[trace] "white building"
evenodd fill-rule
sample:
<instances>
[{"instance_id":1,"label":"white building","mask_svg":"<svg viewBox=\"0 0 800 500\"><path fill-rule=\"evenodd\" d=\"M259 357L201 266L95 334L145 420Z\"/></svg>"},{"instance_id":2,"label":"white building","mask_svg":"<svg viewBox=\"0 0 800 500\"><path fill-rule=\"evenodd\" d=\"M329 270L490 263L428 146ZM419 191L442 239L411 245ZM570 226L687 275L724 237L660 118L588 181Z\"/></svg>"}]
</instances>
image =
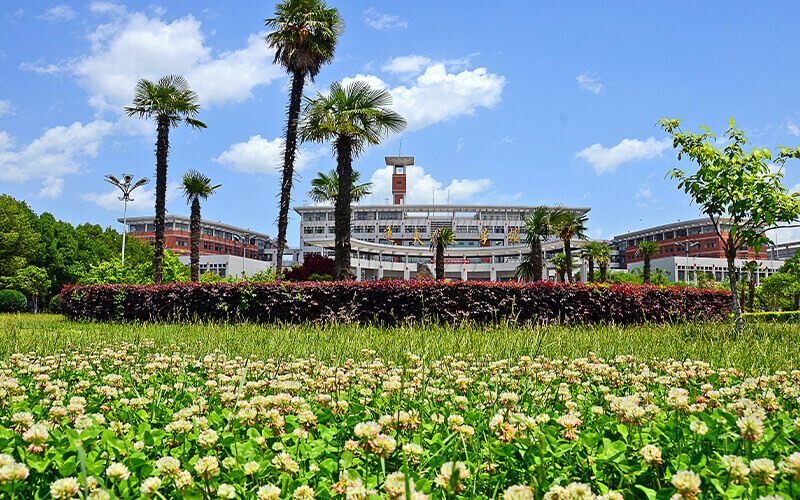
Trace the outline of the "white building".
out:
<instances>
[{"instance_id":1,"label":"white building","mask_svg":"<svg viewBox=\"0 0 800 500\"><path fill-rule=\"evenodd\" d=\"M537 207L506 205L405 205L406 183L405 168L414 163L414 157L386 157L386 164L394 167L392 179L393 205L358 205L353 207L351 224L352 270L357 280L369 280L387 277L409 279L425 271L434 274L434 259L429 244L432 233L441 228L450 228L455 234L456 244L445 251L445 274L448 279L505 281L513 279L517 266L529 249L525 244L523 217ZM300 248L304 253L321 252L331 256L335 241L334 229L335 221L334 206L303 206L294 208L301 218L300 233ZM563 251L563 243L558 239L543 244L546 258ZM577 258L577 249L585 242L576 240L572 244ZM574 212L587 213L590 208L568 208ZM544 276L556 277L553 269ZM585 281L586 269L582 265L582 276Z\"/></svg>"},{"instance_id":2,"label":"white building","mask_svg":"<svg viewBox=\"0 0 800 500\"><path fill-rule=\"evenodd\" d=\"M199 274L202 275L208 273L214 274L223 277L251 277L256 274L274 267L273 261L266 261L233 255L200 255L199 260L200 265ZM179 263L190 266L190 255L182 255L178 257Z\"/></svg>"},{"instance_id":3,"label":"white building","mask_svg":"<svg viewBox=\"0 0 800 500\"><path fill-rule=\"evenodd\" d=\"M665 277L669 282L684 281L696 281L697 273L704 273L712 275L715 281L721 282L728 280L727 260L722 258L685 256L669 256L651 259L651 270L659 269L665 272ZM754 276L757 283L766 277L778 272L784 262L780 260L755 260L759 265L758 270ZM628 265L628 271L632 272L643 269L643 260ZM750 260L742 259L734 259L736 268L741 271Z\"/></svg>"}]
</instances>

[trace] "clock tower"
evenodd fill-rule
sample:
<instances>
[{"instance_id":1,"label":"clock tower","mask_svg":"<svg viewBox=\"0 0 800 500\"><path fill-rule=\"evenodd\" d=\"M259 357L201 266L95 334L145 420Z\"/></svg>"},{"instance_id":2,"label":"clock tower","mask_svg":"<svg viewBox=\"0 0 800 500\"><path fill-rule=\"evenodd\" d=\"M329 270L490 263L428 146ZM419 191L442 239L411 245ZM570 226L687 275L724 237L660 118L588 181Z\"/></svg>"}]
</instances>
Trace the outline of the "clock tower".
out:
<instances>
[{"instance_id":1,"label":"clock tower","mask_svg":"<svg viewBox=\"0 0 800 500\"><path fill-rule=\"evenodd\" d=\"M392 185L393 203L396 205L404 204L407 186L406 181L406 171L407 167L414 164L414 157L406 157L399 156L395 157L385 157L386 165L393 166L392 181Z\"/></svg>"}]
</instances>

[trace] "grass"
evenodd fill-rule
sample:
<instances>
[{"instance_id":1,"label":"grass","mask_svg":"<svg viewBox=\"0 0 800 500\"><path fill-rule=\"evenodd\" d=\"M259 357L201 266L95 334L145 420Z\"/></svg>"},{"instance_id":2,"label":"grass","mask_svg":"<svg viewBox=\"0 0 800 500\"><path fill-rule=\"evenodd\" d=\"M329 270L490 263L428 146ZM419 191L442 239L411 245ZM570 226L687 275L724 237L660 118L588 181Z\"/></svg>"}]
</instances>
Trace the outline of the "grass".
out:
<instances>
[{"instance_id":1,"label":"grass","mask_svg":"<svg viewBox=\"0 0 800 500\"><path fill-rule=\"evenodd\" d=\"M707 361L716 367L734 367L751 376L800 368L800 323L752 323L738 336L730 325L715 323L699 323L667 325L616 326L612 325L586 326L549 325L532 327L464 325L455 327L430 324L412 324L391 328L342 324L261 325L252 324L204 323L103 323L70 321L58 315L0 314L0 360L19 352L53 353L64 349L81 347L101 341L137 343L150 338L158 348L181 343L187 353L202 355L218 350L232 356L251 356L280 359L292 356L342 360L359 356L362 349L371 349L384 359L402 362L410 352L428 359L438 359L457 353L479 356L490 355L496 359L538 355L570 359L587 356L591 352L607 358L619 355L631 355L641 360L667 359Z\"/></svg>"}]
</instances>

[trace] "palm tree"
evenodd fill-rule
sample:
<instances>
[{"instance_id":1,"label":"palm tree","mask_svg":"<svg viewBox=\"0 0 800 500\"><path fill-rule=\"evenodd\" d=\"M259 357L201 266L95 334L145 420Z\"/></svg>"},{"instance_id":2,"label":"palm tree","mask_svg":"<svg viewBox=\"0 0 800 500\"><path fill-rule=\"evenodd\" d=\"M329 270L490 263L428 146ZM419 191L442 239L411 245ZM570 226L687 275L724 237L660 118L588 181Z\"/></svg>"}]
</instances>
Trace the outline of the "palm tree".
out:
<instances>
[{"instance_id":1,"label":"palm tree","mask_svg":"<svg viewBox=\"0 0 800 500\"><path fill-rule=\"evenodd\" d=\"M266 27L273 31L264 38L271 49L275 49L274 63L279 63L292 77L292 81L287 115L278 222L277 277L281 276L283 255L286 243L286 235L294 174L294 165L297 142L297 129L304 85L307 76L312 82L323 65L332 63L337 41L344 29L344 25L337 9L328 7L323 0L285 0L277 4L274 17L265 20Z\"/></svg>"},{"instance_id":2,"label":"palm tree","mask_svg":"<svg viewBox=\"0 0 800 500\"><path fill-rule=\"evenodd\" d=\"M554 234L553 220L557 219L564 210L560 205L551 209L545 206L539 206L523 218L526 244L529 246L530 250L518 267L514 277L519 280L538 281L542 280L542 274L544 259L542 251L542 241Z\"/></svg>"},{"instance_id":3,"label":"palm tree","mask_svg":"<svg viewBox=\"0 0 800 500\"><path fill-rule=\"evenodd\" d=\"M572 271L573 263L571 241L575 238L585 240L587 239L586 233L587 229L586 224L588 217L584 214L566 210L556 218L553 223L559 237L564 242L564 252L566 256L566 262L567 268L566 272L569 282L573 281Z\"/></svg>"},{"instance_id":4,"label":"palm tree","mask_svg":"<svg viewBox=\"0 0 800 500\"><path fill-rule=\"evenodd\" d=\"M350 229L353 179L352 160L363 152L368 145L376 145L391 132L400 132L406 127L406 120L389 108L392 102L390 93L383 89L373 89L364 81L355 81L344 87L338 82L331 84L329 93L325 95L318 93L315 99L306 98L306 103L300 123L299 135L302 141L321 142L332 141L337 160L338 190L335 205L335 270L337 279L348 279L350 272Z\"/></svg>"},{"instance_id":5,"label":"palm tree","mask_svg":"<svg viewBox=\"0 0 800 500\"><path fill-rule=\"evenodd\" d=\"M758 261L753 260L746 263L743 267L744 270L748 272L749 276L748 283L747 282L749 295L748 300L748 307L750 312L754 312L754 305L755 283L755 274L760 267ZM744 300L742 300L742 309L745 305Z\"/></svg>"},{"instance_id":6,"label":"palm tree","mask_svg":"<svg viewBox=\"0 0 800 500\"><path fill-rule=\"evenodd\" d=\"M314 202L323 203L334 201L337 197L338 193L339 178L336 170L332 170L327 174L320 172L311 182L312 188L308 193L310 197ZM358 184L361 174L357 171L353 171L352 176L351 198L352 202L356 203L371 193L372 182Z\"/></svg>"},{"instance_id":7,"label":"palm tree","mask_svg":"<svg viewBox=\"0 0 800 500\"><path fill-rule=\"evenodd\" d=\"M646 284L650 284L651 270L651 256L657 254L660 249L660 245L656 242L642 241L639 246L637 253L644 257L643 278L643 282Z\"/></svg>"},{"instance_id":8,"label":"palm tree","mask_svg":"<svg viewBox=\"0 0 800 500\"><path fill-rule=\"evenodd\" d=\"M455 234L450 228L438 228L433 234L432 233L430 247L435 250L435 277L437 280L441 280L445 279L445 267L444 256L445 248L452 246L455 242Z\"/></svg>"},{"instance_id":9,"label":"palm tree","mask_svg":"<svg viewBox=\"0 0 800 500\"><path fill-rule=\"evenodd\" d=\"M212 186L209 178L203 174L195 170L190 170L183 175L181 188L186 199L191 205L190 228L190 259L191 281L195 282L199 280L199 259L201 234L200 223L201 219L200 200L205 200L218 189L221 185Z\"/></svg>"},{"instance_id":10,"label":"palm tree","mask_svg":"<svg viewBox=\"0 0 800 500\"><path fill-rule=\"evenodd\" d=\"M583 245L580 252L580 257L588 262L588 282L594 282L594 265L596 261L599 246L606 246L601 243L597 242L588 242Z\"/></svg>"},{"instance_id":11,"label":"palm tree","mask_svg":"<svg viewBox=\"0 0 800 500\"><path fill-rule=\"evenodd\" d=\"M600 282L603 283L607 281L607 271L610 260L611 253L611 249L604 244L600 244L596 250L595 259L598 264L600 272Z\"/></svg>"},{"instance_id":12,"label":"palm tree","mask_svg":"<svg viewBox=\"0 0 800 500\"><path fill-rule=\"evenodd\" d=\"M145 79L140 79L135 88L133 105L125 108L126 115L155 119L157 126L156 155L155 216L154 282L159 285L163 280L163 270L162 263L164 244L165 210L167 181L167 159L169 151L169 128L178 126L182 122L195 129L206 128L206 124L194 118L199 113L200 107L197 94L192 91L184 78L176 75L170 75L161 78L155 83Z\"/></svg>"},{"instance_id":13,"label":"palm tree","mask_svg":"<svg viewBox=\"0 0 800 500\"><path fill-rule=\"evenodd\" d=\"M566 282L565 275L569 272L571 272L571 266L569 261L569 257L564 253L559 253L552 257L550 260L551 265L554 267L558 275L558 282Z\"/></svg>"}]
</instances>

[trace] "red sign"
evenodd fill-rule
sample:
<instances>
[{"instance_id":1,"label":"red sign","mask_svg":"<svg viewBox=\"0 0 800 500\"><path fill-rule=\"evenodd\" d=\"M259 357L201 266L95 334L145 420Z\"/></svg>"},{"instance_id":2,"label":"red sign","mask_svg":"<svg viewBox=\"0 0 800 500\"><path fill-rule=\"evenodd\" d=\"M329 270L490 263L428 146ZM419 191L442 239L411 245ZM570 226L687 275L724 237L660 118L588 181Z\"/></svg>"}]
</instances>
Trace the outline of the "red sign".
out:
<instances>
[{"instance_id":1,"label":"red sign","mask_svg":"<svg viewBox=\"0 0 800 500\"><path fill-rule=\"evenodd\" d=\"M471 262L467 259L444 259L444 263L449 264L468 264ZM436 259L430 259L430 263L436 263Z\"/></svg>"}]
</instances>

